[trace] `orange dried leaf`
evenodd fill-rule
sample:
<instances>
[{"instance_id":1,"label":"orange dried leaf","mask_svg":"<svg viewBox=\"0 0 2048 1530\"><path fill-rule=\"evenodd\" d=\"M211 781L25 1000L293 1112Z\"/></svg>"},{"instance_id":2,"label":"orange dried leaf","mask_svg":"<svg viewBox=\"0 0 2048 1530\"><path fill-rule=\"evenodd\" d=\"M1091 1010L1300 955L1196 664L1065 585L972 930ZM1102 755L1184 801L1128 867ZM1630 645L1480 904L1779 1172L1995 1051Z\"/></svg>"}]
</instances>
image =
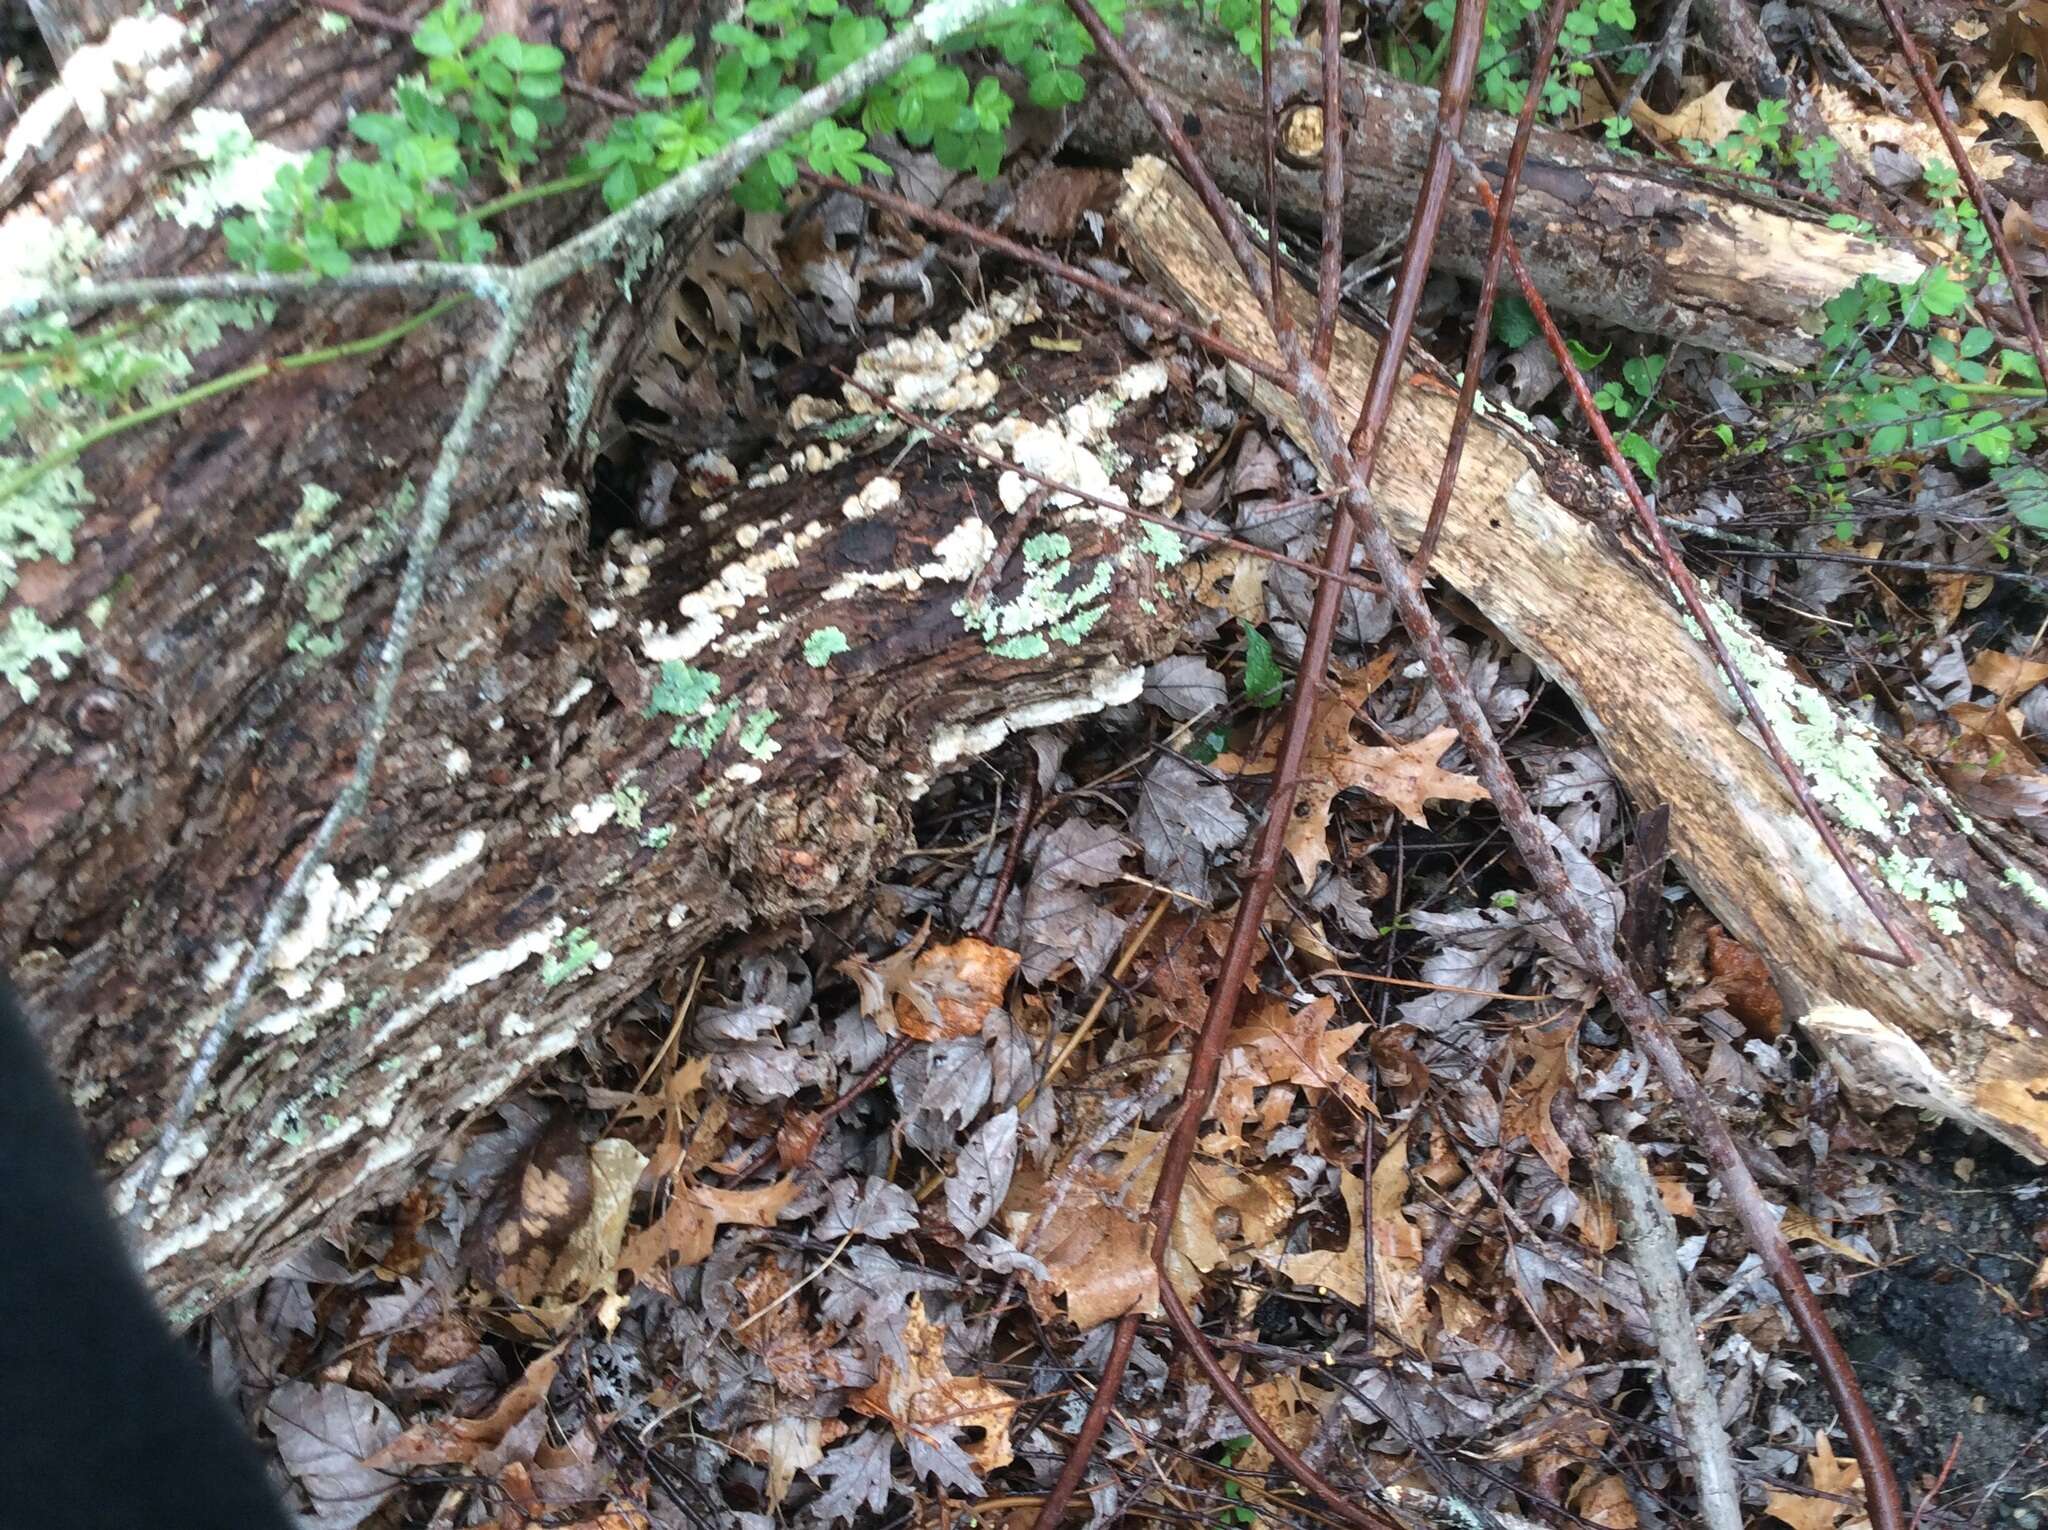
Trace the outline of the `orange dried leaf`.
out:
<instances>
[{"instance_id":1,"label":"orange dried leaf","mask_svg":"<svg viewBox=\"0 0 2048 1530\"><path fill-rule=\"evenodd\" d=\"M877 1356L877 1381L853 1395L851 1404L859 1412L888 1421L902 1439L950 1440L961 1431L979 1429L983 1438L961 1444L968 1458L983 1473L1008 1464L1014 1457L1009 1431L1014 1402L1000 1389L979 1377L957 1377L951 1372L943 1354L944 1330L925 1316L921 1295L912 1295L902 1340L905 1359L900 1362L884 1348Z\"/></svg>"}]
</instances>

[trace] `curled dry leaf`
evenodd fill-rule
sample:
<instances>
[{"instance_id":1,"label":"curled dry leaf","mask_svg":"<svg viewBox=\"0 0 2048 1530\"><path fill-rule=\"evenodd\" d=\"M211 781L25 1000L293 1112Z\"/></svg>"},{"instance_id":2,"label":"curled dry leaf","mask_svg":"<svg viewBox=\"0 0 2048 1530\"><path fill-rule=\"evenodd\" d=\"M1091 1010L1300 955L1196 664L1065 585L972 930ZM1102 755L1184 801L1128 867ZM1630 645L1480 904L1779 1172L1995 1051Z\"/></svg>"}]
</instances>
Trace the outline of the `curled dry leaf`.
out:
<instances>
[{"instance_id":1,"label":"curled dry leaf","mask_svg":"<svg viewBox=\"0 0 2048 1530\"><path fill-rule=\"evenodd\" d=\"M465 1257L478 1276L515 1302L525 1305L538 1301L549 1285L549 1276L571 1236L585 1223L591 1211L593 1194L592 1161L572 1116L564 1111L523 1151L492 1193L471 1234Z\"/></svg>"},{"instance_id":2,"label":"curled dry leaf","mask_svg":"<svg viewBox=\"0 0 2048 1530\"><path fill-rule=\"evenodd\" d=\"M362 1463L366 1467L394 1471L417 1466L442 1464L483 1465L493 1471L506 1463L487 1460L536 1407L543 1405L558 1369L561 1344L533 1359L520 1379L489 1413L477 1418L447 1418L415 1423Z\"/></svg>"},{"instance_id":3,"label":"curled dry leaf","mask_svg":"<svg viewBox=\"0 0 2048 1530\"><path fill-rule=\"evenodd\" d=\"M981 1439L964 1443L964 1454L977 1470L985 1473L1008 1464L1015 1457L1009 1436L1013 1401L995 1385L977 1377L958 1377L952 1374L943 1354L944 1329L926 1317L921 1295L912 1295L902 1337L903 1357L900 1361L885 1348L877 1358L877 1381L852 1396L852 1406L859 1412L888 1421L905 1442L951 1444L961 1431L981 1429Z\"/></svg>"},{"instance_id":4,"label":"curled dry leaf","mask_svg":"<svg viewBox=\"0 0 2048 1530\"><path fill-rule=\"evenodd\" d=\"M619 1268L643 1280L665 1280L668 1265L694 1266L710 1256L719 1224L770 1227L798 1192L794 1177L755 1190L725 1191L691 1182L678 1185L667 1207L655 1222L628 1237L618 1259Z\"/></svg>"},{"instance_id":5,"label":"curled dry leaf","mask_svg":"<svg viewBox=\"0 0 2048 1530\"><path fill-rule=\"evenodd\" d=\"M1295 1204L1281 1172L1249 1173L1199 1152L1191 1160L1166 1263L1174 1288L1186 1301L1197 1299L1202 1276L1241 1255L1260 1255L1285 1232ZM1134 1205L1148 1202L1159 1173L1159 1134L1134 1130L1119 1171Z\"/></svg>"},{"instance_id":6,"label":"curled dry leaf","mask_svg":"<svg viewBox=\"0 0 2048 1530\"><path fill-rule=\"evenodd\" d=\"M1998 650L1986 649L1968 661L1967 672L1972 684L2012 701L2048 677L2048 662Z\"/></svg>"},{"instance_id":7,"label":"curled dry leaf","mask_svg":"<svg viewBox=\"0 0 2048 1530\"><path fill-rule=\"evenodd\" d=\"M1707 932L1707 959L1709 980L1721 993L1728 1009L1751 1035L1774 1041L1783 1030L1783 1002L1767 966L1755 951L1717 927Z\"/></svg>"},{"instance_id":8,"label":"curled dry leaf","mask_svg":"<svg viewBox=\"0 0 2048 1530\"><path fill-rule=\"evenodd\" d=\"M1529 1065L1511 1086L1501 1108L1501 1138L1505 1144L1523 1136L1561 1182L1569 1183L1571 1154L1553 1122L1551 1105L1560 1089L1570 1082L1570 1047L1575 1028L1565 1025L1554 1030L1531 1028L1517 1034L1515 1050Z\"/></svg>"},{"instance_id":9,"label":"curled dry leaf","mask_svg":"<svg viewBox=\"0 0 2048 1530\"><path fill-rule=\"evenodd\" d=\"M1767 1497L1765 1513L1795 1530L1857 1530L1868 1525L1868 1517L1848 1503L1793 1491L1772 1490ZM1838 1494L1853 1500L1862 1497L1861 1467L1851 1458L1838 1458L1826 1433L1817 1435L1815 1452L1808 1458L1814 1494Z\"/></svg>"},{"instance_id":10,"label":"curled dry leaf","mask_svg":"<svg viewBox=\"0 0 2048 1530\"><path fill-rule=\"evenodd\" d=\"M1654 127L1662 138L1674 141L1691 138L1712 145L1737 130L1744 115L1743 108L1730 103L1731 82L1723 82L1681 104L1668 114L1658 113L1639 100L1632 106L1631 115L1638 125Z\"/></svg>"},{"instance_id":11,"label":"curled dry leaf","mask_svg":"<svg viewBox=\"0 0 2048 1530\"><path fill-rule=\"evenodd\" d=\"M1007 984L1018 966L1019 954L973 937L920 951L920 941L877 963L852 956L839 966L857 984L864 1013L886 1034L931 1042L979 1034L990 1010L1001 1009Z\"/></svg>"},{"instance_id":12,"label":"curled dry leaf","mask_svg":"<svg viewBox=\"0 0 2048 1530\"><path fill-rule=\"evenodd\" d=\"M1082 1331L1134 1311L1153 1317L1160 1311L1156 1269L1150 1258L1146 1228L1116 1200L1122 1180L1085 1170L1076 1173L1066 1196L1033 1245L1045 1265L1052 1290L1066 1299L1067 1317ZM1018 1223L1029 1220L1028 1213L1015 1213Z\"/></svg>"}]
</instances>

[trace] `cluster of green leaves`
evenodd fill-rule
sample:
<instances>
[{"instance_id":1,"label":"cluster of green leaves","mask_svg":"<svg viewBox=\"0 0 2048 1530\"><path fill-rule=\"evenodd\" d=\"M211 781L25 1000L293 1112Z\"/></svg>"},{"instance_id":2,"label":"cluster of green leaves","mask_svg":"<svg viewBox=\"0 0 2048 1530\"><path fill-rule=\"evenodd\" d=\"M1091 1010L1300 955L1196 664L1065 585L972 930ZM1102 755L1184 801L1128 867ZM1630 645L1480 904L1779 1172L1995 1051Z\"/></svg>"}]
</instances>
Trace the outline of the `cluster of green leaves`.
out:
<instances>
[{"instance_id":1,"label":"cluster of green leaves","mask_svg":"<svg viewBox=\"0 0 2048 1530\"><path fill-rule=\"evenodd\" d=\"M691 61L692 39L679 37L653 60L635 87L648 108L613 127L584 157L589 170L602 176L606 203L615 209L705 157L877 46L915 0L878 0L878 12L860 10L842 0L749 0L739 18L713 27L709 82ZM870 149L871 140L892 135L913 149L928 149L947 168L994 178L1002 160L1015 103L997 74L972 74L963 58L990 49L1021 74L1031 103L1050 108L1078 102L1084 89L1079 66L1092 47L1085 32L1057 0L1032 0L948 44L943 55L922 54L865 96L843 121L821 121L803 138L758 160L736 188L736 200L749 209L773 208L796 180L798 164L852 181L888 168Z\"/></svg>"},{"instance_id":2,"label":"cluster of green leaves","mask_svg":"<svg viewBox=\"0 0 2048 1530\"><path fill-rule=\"evenodd\" d=\"M1654 480L1661 465L1661 451L1640 427L1648 427L1654 414L1661 410L1657 393L1670 357L1660 354L1647 354L1628 357L1619 364L1618 375L1603 380L1594 391L1594 403L1613 420L1628 427L1617 432L1615 438L1617 449L1649 479Z\"/></svg>"},{"instance_id":3,"label":"cluster of green leaves","mask_svg":"<svg viewBox=\"0 0 2048 1530\"><path fill-rule=\"evenodd\" d=\"M348 128L369 153L344 157L324 150L281 168L262 209L224 227L231 258L248 269L341 274L360 253L416 246L436 258L479 259L494 247L485 219L536 195L598 184L613 211L718 150L879 45L917 0L749 0L737 16L710 29L711 57L693 61L695 38L680 35L657 52L634 87L645 109L610 125L560 180L520 191L521 175L539 162L564 117L560 50L485 31L483 17L470 0L446 0L415 27L412 43L425 62L425 76L402 79L393 90L394 111L357 114ZM802 165L850 180L888 172L870 142L890 134L912 149L928 149L948 168L993 178L1001 165L1015 103L998 74L969 68L975 56L993 52L1017 72L1033 105L1051 108L1078 102L1085 88L1079 66L1093 45L1059 0L1030 0L948 45L941 56L920 55L846 111L754 164L735 190L736 201L752 210L778 206ZM479 205L469 195L491 176L515 190ZM1121 5L1100 6L1110 25L1121 28Z\"/></svg>"},{"instance_id":4,"label":"cluster of green leaves","mask_svg":"<svg viewBox=\"0 0 2048 1530\"><path fill-rule=\"evenodd\" d=\"M1649 479L1654 481L1661 464L1661 451L1644 431L1663 407L1657 395L1670 357L1656 353L1626 357L1611 375L1600 375L1614 348L1610 345L1596 352L1569 337L1566 342L1575 362L1594 382L1594 402L1614 421L1625 428L1616 431L1616 447ZM1536 337L1538 330L1532 311L1520 294L1501 294L1493 313L1493 337L1510 348L1518 348Z\"/></svg>"},{"instance_id":5,"label":"cluster of green leaves","mask_svg":"<svg viewBox=\"0 0 2048 1530\"><path fill-rule=\"evenodd\" d=\"M1809 189L1832 199L1840 194L1832 173L1841 149L1834 139L1825 136L1809 139L1787 133L1790 109L1784 101L1766 98L1740 117L1734 129L1712 144L1696 139L1681 139L1680 146L1702 169L1732 171L1743 176L1771 178L1788 171Z\"/></svg>"},{"instance_id":6,"label":"cluster of green leaves","mask_svg":"<svg viewBox=\"0 0 2048 1530\"><path fill-rule=\"evenodd\" d=\"M1593 55L1622 53L1624 68L1640 66L1640 58L1633 58L1637 17L1633 0L1579 0L1565 16L1556 60L1546 80L1539 112L1551 120L1564 118L1581 106L1583 81L1593 75ZM1545 8L1546 0L1488 0L1474 96L1480 104L1505 112L1520 112L1528 92L1533 17ZM1435 84L1448 51L1457 0L1424 0L1423 15L1437 30L1437 41L1426 49L1399 35L1389 38L1384 52L1388 68L1400 77Z\"/></svg>"},{"instance_id":7,"label":"cluster of green leaves","mask_svg":"<svg viewBox=\"0 0 2048 1530\"><path fill-rule=\"evenodd\" d=\"M506 183L517 185L521 171L537 163L548 132L563 121L561 51L502 33L485 38L482 16L459 0L446 0L415 27L412 44L426 61L426 77L401 80L392 92L396 111L355 114L349 133L374 153L341 159L325 149L281 168L260 212L229 220L223 229L231 259L248 268L272 271L314 270L329 276L346 271L357 254L423 242L436 258L478 259L494 246L477 208L465 210L459 197L488 162Z\"/></svg>"},{"instance_id":8,"label":"cluster of green leaves","mask_svg":"<svg viewBox=\"0 0 2048 1530\"><path fill-rule=\"evenodd\" d=\"M1909 284L1866 278L1825 305L1822 363L1803 381L1808 391L1794 405L1779 405L1777 423L1793 432L1781 455L1810 467L1829 502L1841 501L1850 478L1872 465L1906 473L1929 461L1944 460L1954 469L1982 470L2001 505L2021 527L2048 532L2048 476L2037 465L2039 401L2048 395L2033 356L2000 344L1991 329L1968 320L1973 298L1996 277L1988 234L1952 163L1932 158L1922 171L1929 223L1956 253L1952 262L1931 267ZM1781 398L1760 378L1749 385L1760 396Z\"/></svg>"},{"instance_id":9,"label":"cluster of green leaves","mask_svg":"<svg viewBox=\"0 0 2048 1530\"><path fill-rule=\"evenodd\" d=\"M2000 345L1989 327L1959 323L1971 299L1971 285L1940 265L1904 286L1867 278L1826 305L1825 359L1811 378L1818 385L1810 404L1790 413L1799 433L1782 451L1785 459L1809 465L1824 486L1841 485L1870 465L1905 470L1941 457L1956 469L1981 465L2020 524L2048 532L2048 480L2030 460L2040 436L2031 411L2014 411L2011 402L2044 397L2038 365L2029 354ZM1908 352L1907 337L1916 338L1929 370L1910 369L1892 358Z\"/></svg>"}]
</instances>

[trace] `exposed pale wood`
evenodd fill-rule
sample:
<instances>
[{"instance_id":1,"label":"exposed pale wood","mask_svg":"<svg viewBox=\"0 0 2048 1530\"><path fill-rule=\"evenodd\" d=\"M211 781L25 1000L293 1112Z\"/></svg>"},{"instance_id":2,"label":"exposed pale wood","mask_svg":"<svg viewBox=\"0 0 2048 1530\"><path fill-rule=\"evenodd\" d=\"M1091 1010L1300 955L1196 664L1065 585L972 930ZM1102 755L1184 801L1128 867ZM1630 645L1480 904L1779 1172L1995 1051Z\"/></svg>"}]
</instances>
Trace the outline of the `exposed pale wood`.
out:
<instances>
[{"instance_id":1,"label":"exposed pale wood","mask_svg":"<svg viewBox=\"0 0 2048 1530\"><path fill-rule=\"evenodd\" d=\"M1884 947L1884 934L1804 818L1643 551L1619 529L1622 504L1593 475L1493 414L1476 421L1435 569L1572 696L1639 805L1670 804L1673 850L1691 884L1729 929L1766 955L1795 1013L1853 1083L1882 1098L1923 1106L1991 1132L2034 1158L2048 1156L2048 912L2007 879L2010 865L1982 831L1967 834L1946 795L1875 760L1867 783L1893 828L1875 835L1844 826L1844 835L1925 953L1917 967L1901 970L1848 952L1846 944ZM1128 245L1153 280L1240 345L1272 354L1272 339L1189 190L1156 159L1132 168L1120 210ZM1380 511L1399 539L1411 546L1427 514L1455 399L1439 379L1418 375L1398 391L1374 485ZM1809 720L1799 733L1824 797L1836 779L1825 758L1864 736L1820 693L1798 687L1754 632L1731 618L1730 637L1776 671ZM1936 929L1927 903L1893 892L1879 866L1891 857L1961 890L1952 934ZM1371 336L1345 325L1332 367L1335 396L1355 410L1375 351ZM1256 404L1306 444L1291 403L1268 383L1236 378ZM1291 290L1297 324L1311 321L1312 301Z\"/></svg>"},{"instance_id":2,"label":"exposed pale wood","mask_svg":"<svg viewBox=\"0 0 2048 1530\"><path fill-rule=\"evenodd\" d=\"M1908 280L1923 268L1913 253L1838 232L1790 203L1740 199L1639 158L1620 158L1570 135L1540 129L1534 137L1514 212L1514 233L1550 302L1565 311L1660 337L1787 364L1813 359L1821 305L1865 274ZM1264 206L1264 163L1258 76L1229 45L1177 18L1132 12L1126 38L1133 55L1189 129L1213 175L1245 206ZM1435 124L1435 92L1353 64L1346 71L1346 249L1353 257L1403 238ZM1319 222L1320 60L1310 49L1276 49L1273 65L1283 130L1302 129L1277 173L1283 212L1305 229ZM1154 140L1142 110L1126 92L1105 84L1081 110L1074 144L1120 160L1151 150ZM1437 245L1436 266L1475 279L1483 263L1489 220L1467 188L1454 181L1454 202ZM1513 118L1474 109L1463 141L1497 179L1513 136Z\"/></svg>"}]
</instances>

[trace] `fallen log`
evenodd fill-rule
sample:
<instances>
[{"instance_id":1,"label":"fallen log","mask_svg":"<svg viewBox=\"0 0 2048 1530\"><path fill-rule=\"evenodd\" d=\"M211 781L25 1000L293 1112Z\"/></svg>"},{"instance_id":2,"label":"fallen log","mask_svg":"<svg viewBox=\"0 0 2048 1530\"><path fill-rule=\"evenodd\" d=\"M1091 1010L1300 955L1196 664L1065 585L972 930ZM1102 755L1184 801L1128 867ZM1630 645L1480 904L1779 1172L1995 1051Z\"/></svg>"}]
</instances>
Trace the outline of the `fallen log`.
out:
<instances>
[{"instance_id":1,"label":"fallen log","mask_svg":"<svg viewBox=\"0 0 2048 1530\"><path fill-rule=\"evenodd\" d=\"M1881 928L1794 799L1672 597L1657 563L1626 533L1619 495L1555 449L1492 412L1475 422L1433 572L1456 588L1573 699L1638 804L1669 804L1673 853L1695 891L1730 931L1765 955L1790 1008L1853 1088L1882 1101L1926 1108L1990 1133L2037 1160L2048 1156L2048 867L2024 861L1961 811L1930 775L1894 758L1873 735L1796 675L1740 617L1721 607L1724 631L1750 684L1894 918L1921 947L1916 966L1894 967L1853 950L1886 947ZM1151 280L1226 338L1260 356L1277 354L1263 317L1188 188L1159 161L1143 158L1129 171L1119 213L1127 245ZM1379 512L1401 543L1412 546L1428 516L1456 391L1424 375L1398 389L1373 484ZM1357 409L1375 351L1375 338L1349 323L1340 329L1331 380L1339 405ZM1277 387L1232 367L1235 384L1307 447L1293 404ZM1296 323L1313 323L1313 300L1289 288Z\"/></svg>"},{"instance_id":2,"label":"fallen log","mask_svg":"<svg viewBox=\"0 0 2048 1530\"><path fill-rule=\"evenodd\" d=\"M489 407L460 481L369 804L337 844L137 1224L138 1243L157 1294L186 1316L260 1275L296 1241L393 1185L451 1129L726 929L822 913L852 902L907 843L910 806L937 776L1008 733L1135 697L1144 661L1175 640L1181 606L1160 575L1179 553L1172 536L1114 516L1059 524L1093 593L1069 608L1027 568L991 575L999 477L906 437L862 400L803 403L756 480L676 500L670 531L592 539L589 464L605 398L630 379L695 233L675 227L655 246L554 289ZM0 625L10 684L0 684L0 951L125 1197L261 918L350 769L414 499L491 322L470 304L373 351L266 378L86 451L69 547L23 549ZM8 252L89 244L153 274L211 270L214 240L163 215L194 171L179 140L201 107L329 138L402 57L276 8L217 15L196 45L177 18L123 21L96 126L53 114L9 166L33 192L0 220ZM1112 338L1078 353L1027 346L1033 299L1013 293L936 334L845 361L873 386L971 416L999 449L1027 419L1106 482L1102 458L1120 452L1126 489L1164 498L1190 459L1165 374ZM327 293L258 313L128 331L137 344L172 346L193 379L390 328L408 312L396 296ZM506 232L515 246L543 249L591 211L573 198ZM977 575L989 586L986 610L956 611ZM1057 411L1114 384L1075 424Z\"/></svg>"},{"instance_id":3,"label":"fallen log","mask_svg":"<svg viewBox=\"0 0 2048 1530\"><path fill-rule=\"evenodd\" d=\"M1838 231L1791 203L1743 197L1562 133L1535 132L1513 215L1513 231L1546 296L1556 308L1660 338L1786 365L1814 360L1822 304L1867 274L1905 282L1924 269L1914 253ZM1126 40L1135 59L1182 119L1219 184L1246 207L1263 208L1265 155L1258 74L1229 46L1181 19L1133 11ZM1400 241L1421 180L1436 115L1436 93L1363 66L1346 65L1346 253L1353 256ZM1299 46L1274 49L1273 74L1284 151L1277 174L1283 217L1307 228L1319 225L1320 56ZM1130 94L1105 81L1081 109L1073 146L1123 163L1150 149L1151 129ZM1437 267L1474 279L1482 267L1490 221L1470 191L1454 178L1452 205L1436 248ZM1469 115L1464 142L1497 180L1514 133L1513 118L1474 109Z\"/></svg>"}]
</instances>

